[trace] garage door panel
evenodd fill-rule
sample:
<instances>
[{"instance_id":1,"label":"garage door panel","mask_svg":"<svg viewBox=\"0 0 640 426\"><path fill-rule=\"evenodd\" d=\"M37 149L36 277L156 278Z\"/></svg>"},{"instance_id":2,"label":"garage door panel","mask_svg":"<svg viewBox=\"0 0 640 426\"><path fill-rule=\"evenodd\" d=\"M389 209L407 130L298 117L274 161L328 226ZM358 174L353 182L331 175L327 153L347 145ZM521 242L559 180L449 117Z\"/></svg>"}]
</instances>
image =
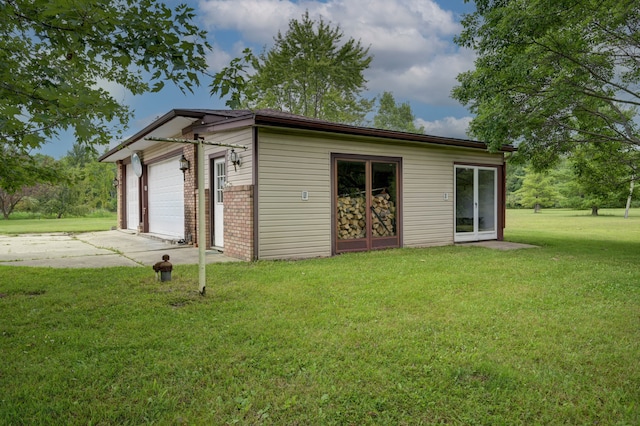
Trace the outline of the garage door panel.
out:
<instances>
[{"instance_id":1,"label":"garage door panel","mask_svg":"<svg viewBox=\"0 0 640 426\"><path fill-rule=\"evenodd\" d=\"M178 169L178 156L176 158L148 166L148 210L149 232L171 236L180 238L184 238L184 180L182 172Z\"/></svg>"}]
</instances>

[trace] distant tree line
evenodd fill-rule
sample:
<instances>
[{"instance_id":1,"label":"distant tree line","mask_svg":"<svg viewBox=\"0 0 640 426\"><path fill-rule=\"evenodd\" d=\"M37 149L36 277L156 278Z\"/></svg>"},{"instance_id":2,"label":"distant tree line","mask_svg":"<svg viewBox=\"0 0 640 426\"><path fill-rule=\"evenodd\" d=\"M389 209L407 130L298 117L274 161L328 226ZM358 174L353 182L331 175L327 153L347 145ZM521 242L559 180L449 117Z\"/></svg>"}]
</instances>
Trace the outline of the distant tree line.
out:
<instances>
[{"instance_id":1,"label":"distant tree line","mask_svg":"<svg viewBox=\"0 0 640 426\"><path fill-rule=\"evenodd\" d=\"M46 176L34 175L33 179L22 180L19 187L0 181L0 206L4 219L8 219L13 213L22 212L31 215L58 218L73 216L83 216L100 211L116 211L116 189L113 185L116 171L115 164L98 163L97 158L98 154L93 148L76 144L62 159L56 160L49 156L37 154L24 159L31 162L34 170L47 170Z\"/></svg>"},{"instance_id":2,"label":"distant tree line","mask_svg":"<svg viewBox=\"0 0 640 426\"><path fill-rule=\"evenodd\" d=\"M633 182L637 177L637 170L629 165L617 162L615 157L601 156L601 151L595 150L591 152L584 152L563 159L553 168L540 172L529 165L517 164L507 164L507 197L506 202L508 208L531 208L537 212L544 208L556 208L589 209L593 215L598 215L599 208L621 208L626 207L628 216L628 209L632 207L640 207L640 200L632 196L638 192Z\"/></svg>"}]
</instances>

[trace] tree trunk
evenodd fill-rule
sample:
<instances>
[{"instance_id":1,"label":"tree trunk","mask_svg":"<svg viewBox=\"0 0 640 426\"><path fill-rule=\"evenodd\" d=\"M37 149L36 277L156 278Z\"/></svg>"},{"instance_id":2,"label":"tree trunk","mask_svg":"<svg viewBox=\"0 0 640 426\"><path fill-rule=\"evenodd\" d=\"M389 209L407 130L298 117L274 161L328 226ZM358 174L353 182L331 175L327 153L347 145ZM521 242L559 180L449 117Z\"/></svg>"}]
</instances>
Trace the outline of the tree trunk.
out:
<instances>
[{"instance_id":1,"label":"tree trunk","mask_svg":"<svg viewBox=\"0 0 640 426\"><path fill-rule=\"evenodd\" d=\"M592 211L591 215L594 216L598 216L598 208L599 210L598 206L592 206Z\"/></svg>"},{"instance_id":2,"label":"tree trunk","mask_svg":"<svg viewBox=\"0 0 640 426\"><path fill-rule=\"evenodd\" d=\"M628 217L629 211L631 203L633 191L634 190L635 176L632 176L632 178L630 184L630 189L626 204L625 212L624 217L626 220Z\"/></svg>"}]
</instances>

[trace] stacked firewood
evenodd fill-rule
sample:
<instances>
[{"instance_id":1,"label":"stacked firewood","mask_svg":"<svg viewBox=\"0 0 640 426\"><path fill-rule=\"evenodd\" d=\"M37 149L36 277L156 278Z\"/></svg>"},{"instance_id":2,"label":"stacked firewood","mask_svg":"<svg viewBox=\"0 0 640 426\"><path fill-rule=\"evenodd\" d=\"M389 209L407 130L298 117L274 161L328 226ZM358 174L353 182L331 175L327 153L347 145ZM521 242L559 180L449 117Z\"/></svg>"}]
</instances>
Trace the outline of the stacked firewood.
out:
<instances>
[{"instance_id":1,"label":"stacked firewood","mask_svg":"<svg viewBox=\"0 0 640 426\"><path fill-rule=\"evenodd\" d=\"M354 239L366 237L366 201L364 197L338 196L337 215L337 230L339 239Z\"/></svg>"},{"instance_id":2,"label":"stacked firewood","mask_svg":"<svg viewBox=\"0 0 640 426\"><path fill-rule=\"evenodd\" d=\"M339 239L357 239L366 237L366 201L365 197L359 196L339 196L337 202L337 231ZM395 236L395 212L396 208L388 193L382 193L372 197L371 216L373 230L371 234L375 237L390 236Z\"/></svg>"},{"instance_id":3,"label":"stacked firewood","mask_svg":"<svg viewBox=\"0 0 640 426\"><path fill-rule=\"evenodd\" d=\"M372 221L373 235L374 237L395 236L395 205L390 199L390 195L384 192L377 195L372 198Z\"/></svg>"}]
</instances>

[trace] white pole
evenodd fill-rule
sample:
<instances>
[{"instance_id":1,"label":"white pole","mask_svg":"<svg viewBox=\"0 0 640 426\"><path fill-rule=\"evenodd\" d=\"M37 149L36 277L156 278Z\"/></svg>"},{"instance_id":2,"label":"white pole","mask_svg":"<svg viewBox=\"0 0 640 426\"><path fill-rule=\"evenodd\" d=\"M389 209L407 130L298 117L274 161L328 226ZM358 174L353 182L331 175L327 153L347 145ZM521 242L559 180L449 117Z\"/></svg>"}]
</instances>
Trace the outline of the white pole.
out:
<instances>
[{"instance_id":1,"label":"white pole","mask_svg":"<svg viewBox=\"0 0 640 426\"><path fill-rule=\"evenodd\" d=\"M189 143L197 145L197 167L198 203L197 207L198 227L199 271L199 291L201 295L205 296L206 280L206 235L205 212L204 189L204 145L223 146L247 150L247 146L206 141L203 139L194 140L170 138L147 137L143 140L176 143Z\"/></svg>"},{"instance_id":2,"label":"white pole","mask_svg":"<svg viewBox=\"0 0 640 426\"><path fill-rule=\"evenodd\" d=\"M204 164L204 150L202 140L200 139L197 146L197 166L198 202L197 210L198 222L198 238L199 260L199 291L202 296L205 296L206 286L206 232L205 215Z\"/></svg>"},{"instance_id":3,"label":"white pole","mask_svg":"<svg viewBox=\"0 0 640 426\"><path fill-rule=\"evenodd\" d=\"M629 195L628 196L625 210L624 219L628 219L631 202L634 188L635 179L636 175L632 175L630 185Z\"/></svg>"}]
</instances>

